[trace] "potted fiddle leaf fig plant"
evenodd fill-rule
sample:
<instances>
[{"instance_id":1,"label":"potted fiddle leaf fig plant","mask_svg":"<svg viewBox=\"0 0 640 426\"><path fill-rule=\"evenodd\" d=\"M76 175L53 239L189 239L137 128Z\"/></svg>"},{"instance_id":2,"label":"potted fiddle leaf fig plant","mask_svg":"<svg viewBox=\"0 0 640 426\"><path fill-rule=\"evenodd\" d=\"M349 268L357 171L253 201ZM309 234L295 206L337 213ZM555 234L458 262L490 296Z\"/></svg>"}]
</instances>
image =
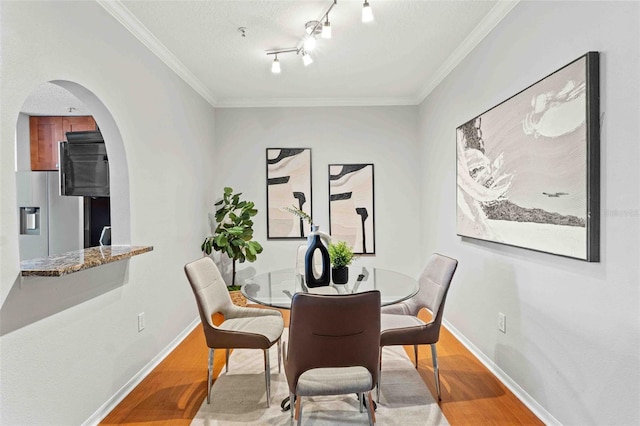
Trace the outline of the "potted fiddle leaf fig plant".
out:
<instances>
[{"instance_id":1,"label":"potted fiddle leaf fig plant","mask_svg":"<svg viewBox=\"0 0 640 426\"><path fill-rule=\"evenodd\" d=\"M259 242L253 240L253 223L252 219L258 212L253 202L239 199L243 193L234 193L232 187L224 187L223 199L215 203L216 208L215 217L217 225L212 236L205 237L200 249L208 255L214 250L226 254L232 261L232 281L228 291L239 290L240 286L236 286L236 262L242 263L246 261L254 262L258 254L262 252L263 248Z\"/></svg>"},{"instance_id":2,"label":"potted fiddle leaf fig plant","mask_svg":"<svg viewBox=\"0 0 640 426\"><path fill-rule=\"evenodd\" d=\"M334 284L346 284L348 281L348 267L352 262L354 258L353 250L343 241L329 244L328 250L332 267L332 280Z\"/></svg>"}]
</instances>

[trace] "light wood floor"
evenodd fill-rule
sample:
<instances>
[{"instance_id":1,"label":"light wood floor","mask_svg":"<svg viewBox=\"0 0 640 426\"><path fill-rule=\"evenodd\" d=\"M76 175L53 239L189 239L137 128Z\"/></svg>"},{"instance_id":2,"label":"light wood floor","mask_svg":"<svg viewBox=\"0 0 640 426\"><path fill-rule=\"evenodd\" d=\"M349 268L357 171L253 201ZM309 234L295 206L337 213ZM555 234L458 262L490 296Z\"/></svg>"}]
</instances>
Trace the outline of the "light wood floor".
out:
<instances>
[{"instance_id":1,"label":"light wood floor","mask_svg":"<svg viewBox=\"0 0 640 426\"><path fill-rule=\"evenodd\" d=\"M103 420L102 425L155 425L159 424L188 425L206 397L206 369L208 352L201 327L197 326L192 333ZM462 344L443 328L437 348L440 371L442 400L440 406L450 425L543 425L541 421L528 409L471 354ZM419 372L432 394L436 396L430 349L427 345L419 348ZM214 360L214 372L217 377L224 365L224 351L217 351ZM406 347L409 357L413 360L413 347ZM282 311L287 323L288 311ZM426 311L423 320L429 319Z\"/></svg>"}]
</instances>

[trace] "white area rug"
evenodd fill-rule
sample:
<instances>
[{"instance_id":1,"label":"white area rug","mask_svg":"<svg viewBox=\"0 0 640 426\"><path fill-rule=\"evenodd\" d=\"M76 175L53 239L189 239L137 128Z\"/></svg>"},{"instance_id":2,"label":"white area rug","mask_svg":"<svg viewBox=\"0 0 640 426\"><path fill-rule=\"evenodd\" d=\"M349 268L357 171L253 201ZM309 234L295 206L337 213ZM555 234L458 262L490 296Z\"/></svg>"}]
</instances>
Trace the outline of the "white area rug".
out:
<instances>
[{"instance_id":1,"label":"white area rug","mask_svg":"<svg viewBox=\"0 0 640 426\"><path fill-rule=\"evenodd\" d=\"M277 364L277 350L275 344L270 353L271 367L271 407L267 409L262 350L234 350L230 357L229 373L222 372L212 387L211 404L207 404L205 399L191 424L207 426L222 425L289 425L291 421L290 412L281 411L280 402L289 395L284 371L278 375ZM376 423L380 425L448 425L447 421L411 362L402 347L385 347L383 354L382 387L381 399L376 412ZM357 397L353 394L333 397L303 398L303 424L316 426L327 425L368 425L367 412L359 413Z\"/></svg>"}]
</instances>

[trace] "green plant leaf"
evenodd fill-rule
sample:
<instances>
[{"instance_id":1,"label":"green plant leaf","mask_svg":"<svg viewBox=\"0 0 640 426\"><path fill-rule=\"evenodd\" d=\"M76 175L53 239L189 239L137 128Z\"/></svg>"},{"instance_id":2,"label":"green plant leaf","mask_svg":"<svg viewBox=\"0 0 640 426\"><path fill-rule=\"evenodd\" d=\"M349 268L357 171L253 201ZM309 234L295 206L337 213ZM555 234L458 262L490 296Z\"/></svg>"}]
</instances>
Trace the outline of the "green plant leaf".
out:
<instances>
[{"instance_id":1,"label":"green plant leaf","mask_svg":"<svg viewBox=\"0 0 640 426\"><path fill-rule=\"evenodd\" d=\"M246 246L246 253L248 258L251 254L254 258L257 253L256 249L251 244L247 243Z\"/></svg>"},{"instance_id":2,"label":"green plant leaf","mask_svg":"<svg viewBox=\"0 0 640 426\"><path fill-rule=\"evenodd\" d=\"M227 236L224 234L218 234L216 238L216 243L219 247L223 247L227 246L228 242Z\"/></svg>"},{"instance_id":3,"label":"green plant leaf","mask_svg":"<svg viewBox=\"0 0 640 426\"><path fill-rule=\"evenodd\" d=\"M250 241L245 245L247 245L247 249L253 253L258 254L262 252L263 250L262 246L256 241Z\"/></svg>"},{"instance_id":4,"label":"green plant leaf","mask_svg":"<svg viewBox=\"0 0 640 426\"><path fill-rule=\"evenodd\" d=\"M212 245L211 238L207 238L204 243L204 252L209 255L210 254L211 254L213 248Z\"/></svg>"},{"instance_id":5,"label":"green plant leaf","mask_svg":"<svg viewBox=\"0 0 640 426\"><path fill-rule=\"evenodd\" d=\"M245 233L245 228L244 228L241 226L233 226L227 229L227 230L230 234L234 236L238 236L243 235L244 231Z\"/></svg>"}]
</instances>

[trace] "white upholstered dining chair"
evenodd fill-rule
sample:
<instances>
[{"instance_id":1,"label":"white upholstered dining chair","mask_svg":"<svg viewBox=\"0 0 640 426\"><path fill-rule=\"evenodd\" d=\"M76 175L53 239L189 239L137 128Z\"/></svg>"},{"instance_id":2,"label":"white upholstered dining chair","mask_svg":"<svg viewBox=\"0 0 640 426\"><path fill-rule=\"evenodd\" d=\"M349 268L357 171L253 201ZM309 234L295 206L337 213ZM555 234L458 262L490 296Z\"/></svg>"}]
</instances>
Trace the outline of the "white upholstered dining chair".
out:
<instances>
[{"instance_id":1,"label":"white upholstered dining chair","mask_svg":"<svg viewBox=\"0 0 640 426\"><path fill-rule=\"evenodd\" d=\"M195 296L207 345L209 349L207 385L207 403L210 403L213 372L213 359L215 349L226 349L228 367L228 349L246 348L263 350L265 367L265 378L267 405L270 406L270 371L269 348L277 342L278 348L278 369L281 370L281 337L284 327L284 323L280 312L272 309L250 308L237 306L233 304L219 271L212 259L207 256L185 265L184 269ZM212 317L216 313L221 313L224 317L224 321L218 326L214 325Z\"/></svg>"},{"instance_id":2,"label":"white upholstered dining chair","mask_svg":"<svg viewBox=\"0 0 640 426\"><path fill-rule=\"evenodd\" d=\"M432 359L438 400L441 400L439 373L436 348L436 343L438 342L446 297L454 274L458 264L457 260L438 254L433 254L429 259L419 279L419 289L416 295L404 302L381 308L381 331L380 346L401 345L414 345L415 365L418 369L418 345L427 344L431 345ZM433 314L431 320L427 323L418 318L418 314L423 307ZM378 402L380 398L380 387L378 384L377 395ZM380 369L382 365L382 354L380 360Z\"/></svg>"}]
</instances>

